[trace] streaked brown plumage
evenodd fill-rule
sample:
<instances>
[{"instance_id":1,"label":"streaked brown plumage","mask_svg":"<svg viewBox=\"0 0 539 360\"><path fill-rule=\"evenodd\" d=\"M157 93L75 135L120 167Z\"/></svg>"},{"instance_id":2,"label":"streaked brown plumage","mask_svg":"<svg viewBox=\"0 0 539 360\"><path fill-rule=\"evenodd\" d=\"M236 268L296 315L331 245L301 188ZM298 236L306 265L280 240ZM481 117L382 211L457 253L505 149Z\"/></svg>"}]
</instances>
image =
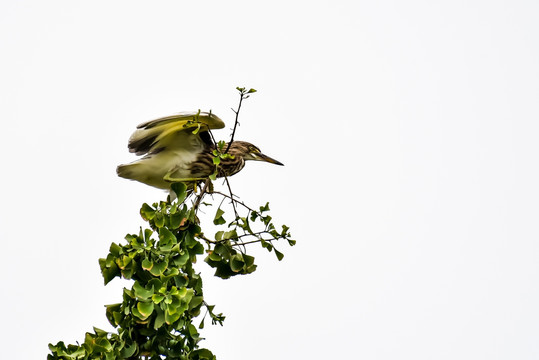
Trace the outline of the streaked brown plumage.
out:
<instances>
[{"instance_id":1,"label":"streaked brown plumage","mask_svg":"<svg viewBox=\"0 0 539 360\"><path fill-rule=\"evenodd\" d=\"M150 121L139 125L129 140L128 149L136 155L146 155L133 163L118 166L117 173L121 177L142 182L148 185L163 189L169 189L172 182L177 181L190 182L206 178L214 173L215 169L213 152L216 148L208 130L223 128L225 124L216 115L209 113L182 113ZM273 159L261 153L259 148L250 143L242 141L233 141L228 152L233 157L221 159L218 169L217 177L231 176L242 170L247 160L257 160L282 165L279 161Z\"/></svg>"}]
</instances>

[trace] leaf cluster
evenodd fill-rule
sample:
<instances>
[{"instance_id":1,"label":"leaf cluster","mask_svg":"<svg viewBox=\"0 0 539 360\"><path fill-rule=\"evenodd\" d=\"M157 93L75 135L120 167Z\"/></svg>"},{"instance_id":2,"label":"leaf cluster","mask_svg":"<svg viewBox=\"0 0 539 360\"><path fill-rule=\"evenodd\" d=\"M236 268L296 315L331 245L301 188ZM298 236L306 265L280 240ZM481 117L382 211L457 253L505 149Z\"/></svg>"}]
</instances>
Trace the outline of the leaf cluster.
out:
<instances>
[{"instance_id":1,"label":"leaf cluster","mask_svg":"<svg viewBox=\"0 0 539 360\"><path fill-rule=\"evenodd\" d=\"M284 256L272 243L284 238L292 247L296 242L292 238L287 225L282 225L281 230L277 231L269 212L269 203L259 207L257 211L232 197L219 192L214 193L232 201L235 216L234 220L228 223L226 230L220 230L215 233L214 240L201 236L210 246L205 262L216 269L215 275L225 279L235 275L253 273L257 266L254 262L254 257L246 253L246 245L260 243L262 247L274 252L280 262ZM213 221L215 225L226 225L225 214L222 205L217 210ZM246 212L245 216L240 216L237 207L242 207Z\"/></svg>"},{"instance_id":2,"label":"leaf cluster","mask_svg":"<svg viewBox=\"0 0 539 360\"><path fill-rule=\"evenodd\" d=\"M199 255L206 254L205 262L216 270L214 275L225 279L236 275L253 273L256 269L255 258L246 253L246 245L258 242L269 251L273 251L280 261L284 256L272 245L275 240L286 239L291 246L296 242L290 238L289 228L283 225L278 232L269 213L269 203L254 210L230 195L218 192L209 192L204 187L189 208L186 203L188 199L187 186L181 182L173 185L177 200L142 205L140 215L149 224L149 228L140 229L138 233L125 235L125 244L112 243L106 257L98 260L105 285L117 277L133 281L131 288L123 288L122 302L106 306L106 315L110 324L117 329L117 333L111 333L95 328L93 333L86 333L85 340L81 345L66 345L62 342L49 346L52 353L47 359L123 359L134 358L161 359L162 355L169 359L216 359L212 352L197 345L202 339L193 321L197 316L204 314L197 328L203 328L205 318L209 316L213 324L223 324L225 316L214 312L214 306L206 303L203 292L202 279L193 267ZM214 225L222 228L215 233L214 239L207 238L202 231L197 214L203 195L222 196L221 204L217 210L213 220ZM224 200L228 200L234 210L234 220L227 222ZM239 216L238 207L245 211L245 216Z\"/></svg>"},{"instance_id":3,"label":"leaf cluster","mask_svg":"<svg viewBox=\"0 0 539 360\"><path fill-rule=\"evenodd\" d=\"M204 318L208 314L214 323L222 323L225 317L221 314L215 314L212 306L207 305L203 298L202 279L192 268L197 256L204 253L204 247L197 237L201 230L195 220L194 213L181 203L160 202L152 205L144 204L140 211L142 218L149 223L150 229L140 230L138 234L129 234L125 237L126 245L112 243L107 256L99 260L100 268L106 284L118 277L134 281L130 289L124 288L122 302L106 306L106 316L111 325L117 328L118 334L112 334L95 328L93 333L87 333L83 344L65 346L62 342L49 346L52 353L47 359L120 359L145 356L150 359L160 359L162 355L169 359L214 359L213 353L206 349L198 349L198 343L202 340L192 320L201 314L201 310L205 308ZM182 184L178 198L185 198L186 186Z\"/></svg>"}]
</instances>

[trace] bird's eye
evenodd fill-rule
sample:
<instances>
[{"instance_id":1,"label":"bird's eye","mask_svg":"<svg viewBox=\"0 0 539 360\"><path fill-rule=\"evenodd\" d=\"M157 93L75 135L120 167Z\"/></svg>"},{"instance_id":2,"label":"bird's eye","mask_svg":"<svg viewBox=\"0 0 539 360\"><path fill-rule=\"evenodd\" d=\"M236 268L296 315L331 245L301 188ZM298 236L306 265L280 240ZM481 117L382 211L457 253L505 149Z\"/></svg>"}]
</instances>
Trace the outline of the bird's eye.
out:
<instances>
[{"instance_id":1,"label":"bird's eye","mask_svg":"<svg viewBox=\"0 0 539 360\"><path fill-rule=\"evenodd\" d=\"M258 148L254 147L250 147L250 152L253 153L259 153L260 151Z\"/></svg>"}]
</instances>

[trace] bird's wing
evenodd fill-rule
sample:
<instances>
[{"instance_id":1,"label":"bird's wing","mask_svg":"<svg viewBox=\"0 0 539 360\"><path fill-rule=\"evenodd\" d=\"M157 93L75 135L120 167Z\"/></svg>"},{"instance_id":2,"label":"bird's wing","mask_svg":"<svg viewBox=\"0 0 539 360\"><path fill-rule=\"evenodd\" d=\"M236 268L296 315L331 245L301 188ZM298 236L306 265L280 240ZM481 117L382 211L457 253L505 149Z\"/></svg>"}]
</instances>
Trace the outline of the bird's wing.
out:
<instances>
[{"instance_id":1,"label":"bird's wing","mask_svg":"<svg viewBox=\"0 0 539 360\"><path fill-rule=\"evenodd\" d=\"M212 129L219 129L225 126L224 122L218 117L210 112L184 112L160 118L143 123L137 126L137 130L133 133L129 140L128 145L129 151L138 155L142 155L147 153L151 153L170 145L179 145L176 140L184 139L188 132L198 137L200 133Z\"/></svg>"}]
</instances>

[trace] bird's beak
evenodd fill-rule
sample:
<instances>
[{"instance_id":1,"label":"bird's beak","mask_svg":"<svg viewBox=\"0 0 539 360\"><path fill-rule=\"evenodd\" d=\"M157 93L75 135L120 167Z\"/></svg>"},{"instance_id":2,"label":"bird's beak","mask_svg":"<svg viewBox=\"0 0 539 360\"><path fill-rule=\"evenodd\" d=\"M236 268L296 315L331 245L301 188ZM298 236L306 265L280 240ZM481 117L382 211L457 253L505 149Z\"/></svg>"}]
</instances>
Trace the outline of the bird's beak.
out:
<instances>
[{"instance_id":1,"label":"bird's beak","mask_svg":"<svg viewBox=\"0 0 539 360\"><path fill-rule=\"evenodd\" d=\"M257 154L253 154L253 156L255 159L255 160L268 162L274 164L283 166L284 164L268 156L261 153L255 153Z\"/></svg>"}]
</instances>

